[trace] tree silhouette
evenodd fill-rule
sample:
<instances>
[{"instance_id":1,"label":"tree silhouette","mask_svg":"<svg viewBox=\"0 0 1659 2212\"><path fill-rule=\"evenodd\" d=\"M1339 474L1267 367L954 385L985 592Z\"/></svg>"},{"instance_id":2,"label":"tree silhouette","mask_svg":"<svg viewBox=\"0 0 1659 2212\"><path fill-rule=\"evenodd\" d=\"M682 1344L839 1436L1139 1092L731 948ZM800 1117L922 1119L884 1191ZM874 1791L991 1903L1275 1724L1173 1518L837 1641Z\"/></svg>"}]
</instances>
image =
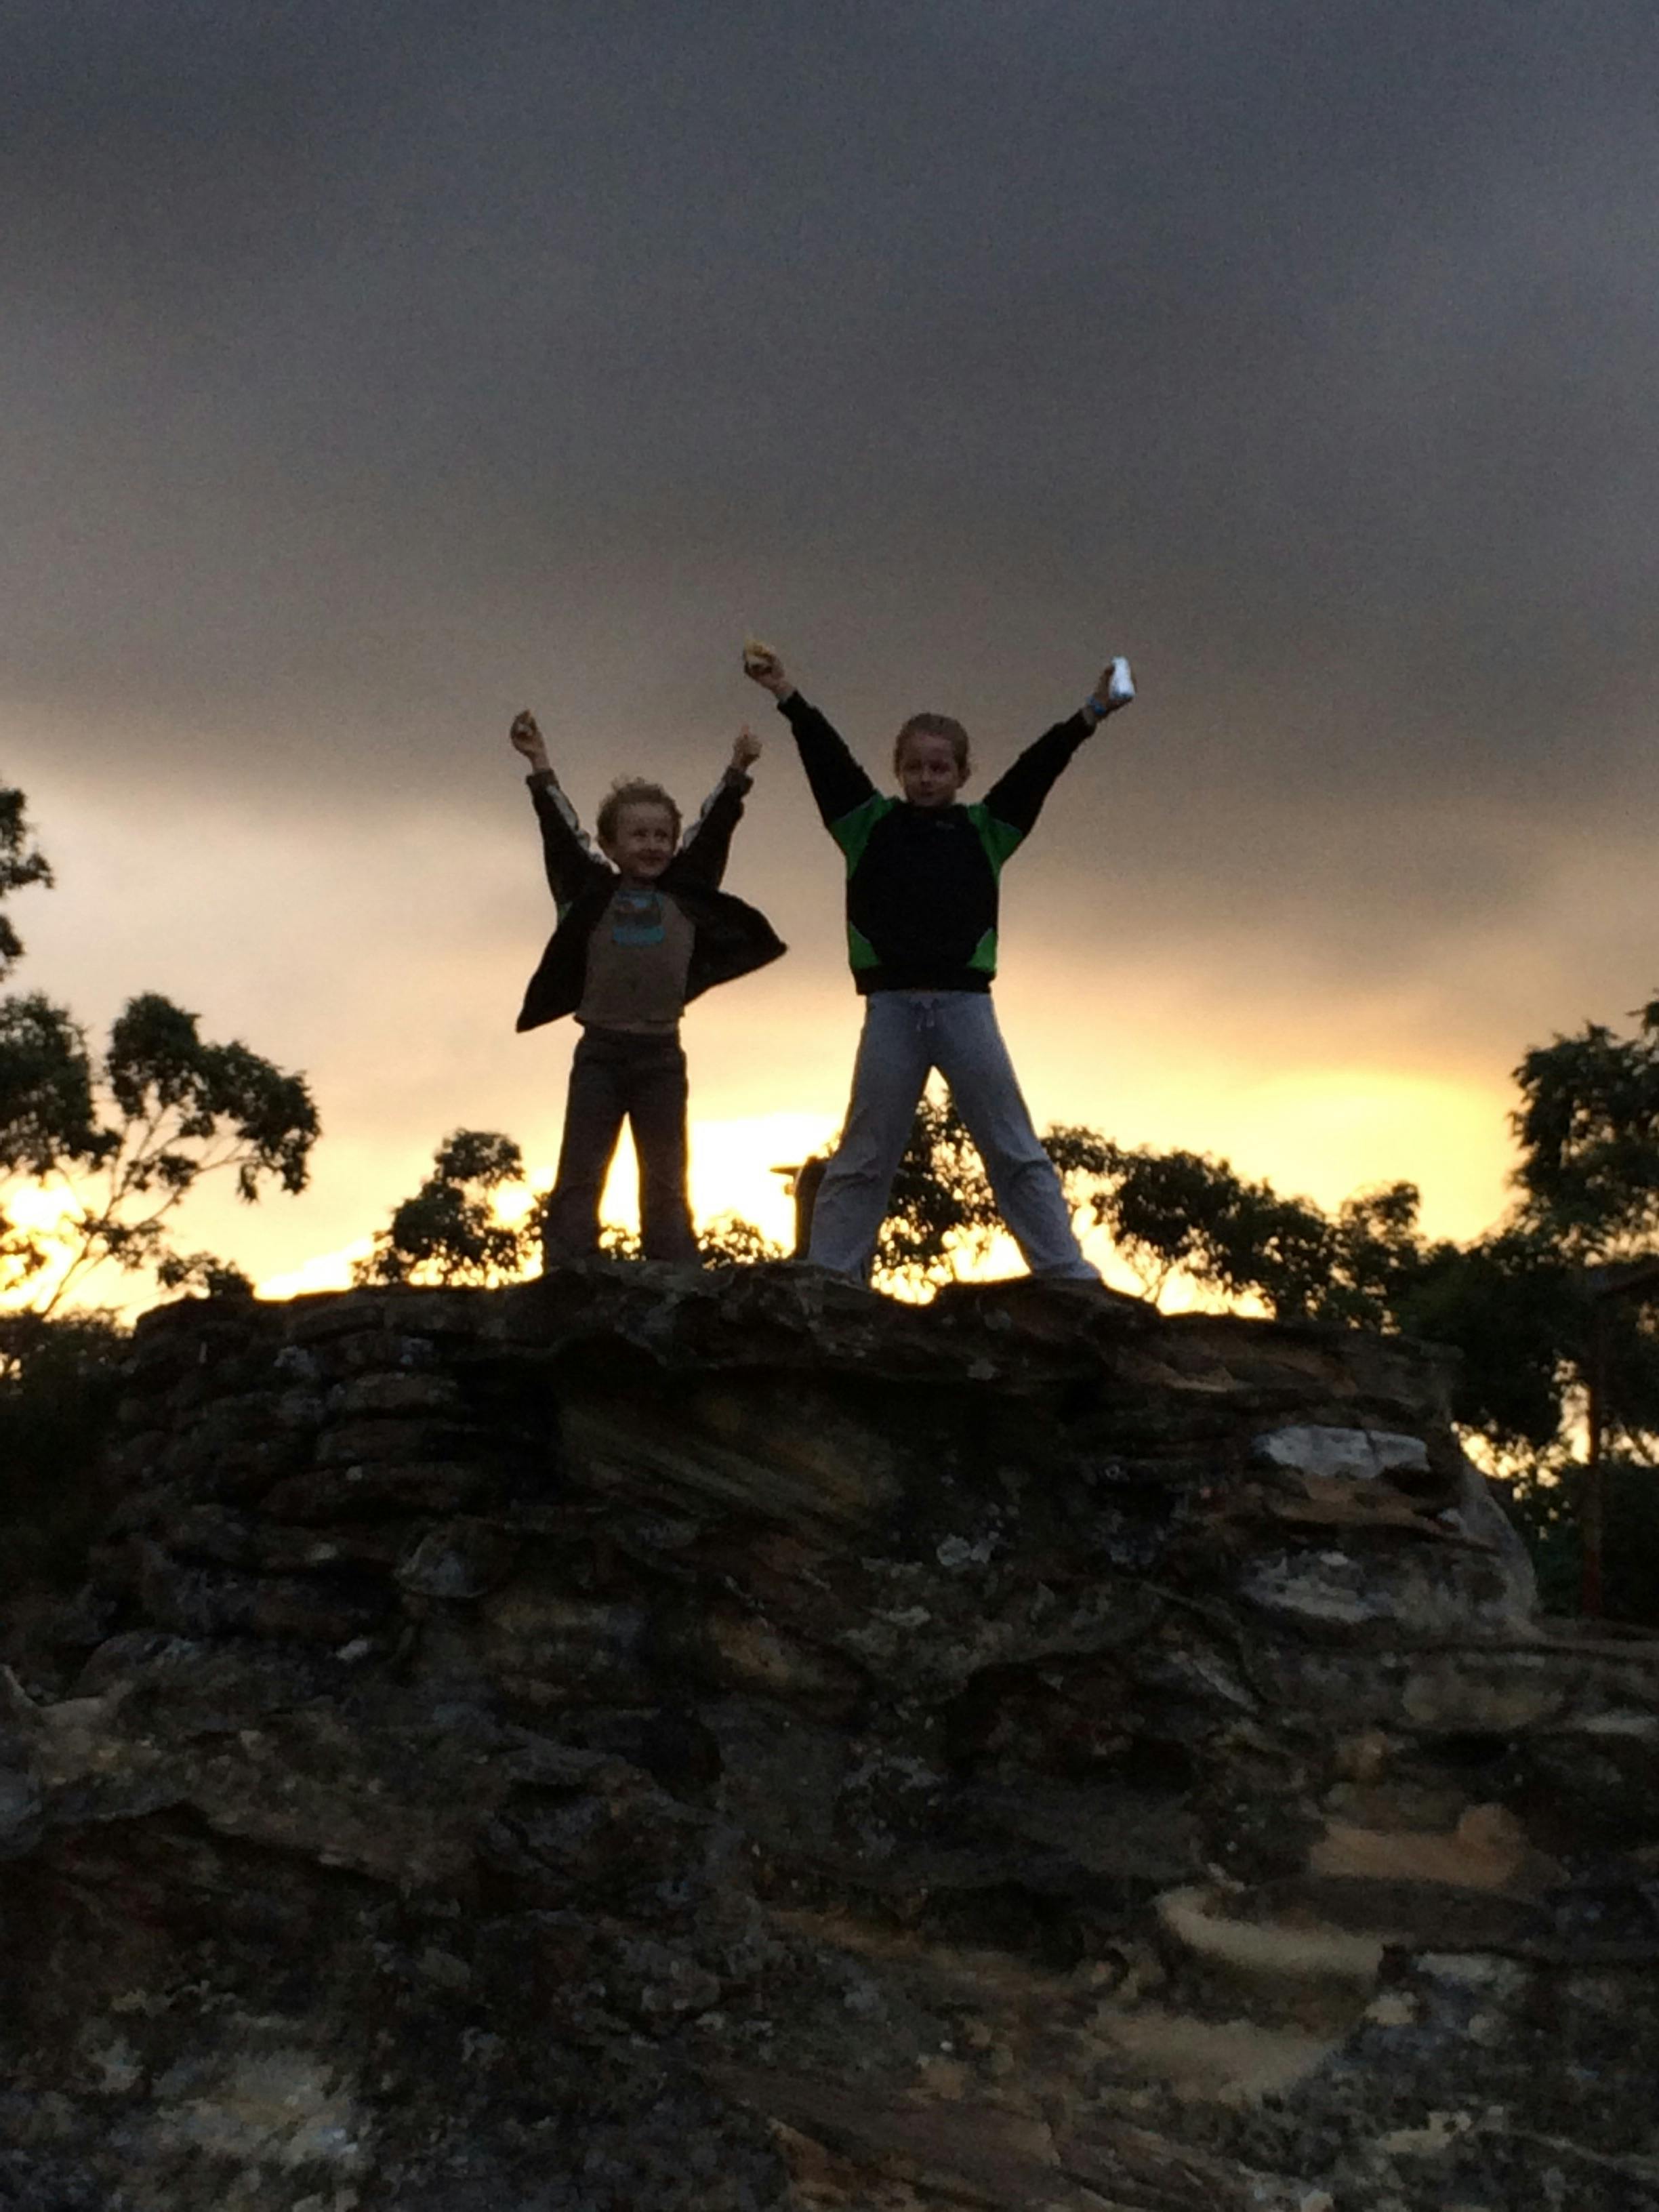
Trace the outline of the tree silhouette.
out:
<instances>
[{"instance_id":1,"label":"tree silhouette","mask_svg":"<svg viewBox=\"0 0 1659 2212\"><path fill-rule=\"evenodd\" d=\"M549 1194L544 1193L515 1221L503 1221L497 1210L497 1199L512 1186L528 1190L521 1147L502 1133L463 1129L451 1133L438 1148L432 1171L412 1196L396 1207L386 1228L376 1232L372 1255L354 1266L354 1279L360 1284L489 1285L524 1279L540 1249L543 1216ZM706 1261L745 1264L786 1256L756 1225L728 1213L698 1231L699 1250ZM635 1261L642 1256L637 1231L609 1223L600 1231L601 1256Z\"/></svg>"},{"instance_id":2,"label":"tree silhouette","mask_svg":"<svg viewBox=\"0 0 1659 2212\"><path fill-rule=\"evenodd\" d=\"M354 1267L354 1279L361 1284L489 1285L519 1279L537 1244L535 1226L528 1220L514 1224L501 1220L495 1202L502 1189L526 1181L521 1150L515 1141L499 1133L459 1129L447 1136L437 1148L432 1170L414 1194L396 1206L387 1228L375 1233L374 1253Z\"/></svg>"},{"instance_id":3,"label":"tree silhouette","mask_svg":"<svg viewBox=\"0 0 1659 2212\"><path fill-rule=\"evenodd\" d=\"M1606 1261L1649 1250L1659 1241L1659 998L1637 1012L1635 1035L1620 1038L1603 1024L1589 1024L1577 1035L1527 1052L1515 1073L1522 1099L1510 1121L1522 1153L1516 1174L1524 1222L1577 1261Z\"/></svg>"},{"instance_id":4,"label":"tree silhouette","mask_svg":"<svg viewBox=\"0 0 1659 2212\"><path fill-rule=\"evenodd\" d=\"M26 816L26 798L20 789L0 787L0 902L15 891L36 884L50 886L53 881L50 866L35 845L33 830ZM0 981L5 978L22 956L23 946L9 916L0 912Z\"/></svg>"},{"instance_id":5,"label":"tree silhouette","mask_svg":"<svg viewBox=\"0 0 1659 2212\"><path fill-rule=\"evenodd\" d=\"M100 1052L67 1010L37 993L0 999L0 1292L23 1294L40 1285L35 1310L52 1314L100 1267L153 1273L162 1287L245 1285L240 1272L209 1253L182 1253L173 1242L175 1212L204 1176L228 1171L240 1199L252 1204L269 1183L294 1194L304 1188L319 1122L304 1078L285 1073L239 1042L218 1044L201 1037L197 1017L152 992L128 1000ZM31 884L51 885L52 872L33 842L20 793L0 791L0 896ZM58 1202L52 1225L29 1228L16 1218L17 1200L26 1188ZM0 973L15 965L23 949L9 921L0 915Z\"/></svg>"},{"instance_id":6,"label":"tree silhouette","mask_svg":"<svg viewBox=\"0 0 1659 2212\"><path fill-rule=\"evenodd\" d=\"M872 1277L880 1286L915 1298L960 1275L984 1257L1001 1221L978 1152L951 1100L930 1088L921 1102L893 1184L876 1248Z\"/></svg>"}]
</instances>

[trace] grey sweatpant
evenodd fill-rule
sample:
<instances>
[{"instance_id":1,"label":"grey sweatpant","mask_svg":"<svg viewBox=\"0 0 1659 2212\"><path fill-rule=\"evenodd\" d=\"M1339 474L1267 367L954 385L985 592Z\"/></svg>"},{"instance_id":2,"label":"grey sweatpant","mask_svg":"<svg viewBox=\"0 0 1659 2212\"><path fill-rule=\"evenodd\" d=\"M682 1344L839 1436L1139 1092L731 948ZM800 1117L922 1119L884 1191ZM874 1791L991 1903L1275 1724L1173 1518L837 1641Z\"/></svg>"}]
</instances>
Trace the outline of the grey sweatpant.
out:
<instances>
[{"instance_id":1,"label":"grey sweatpant","mask_svg":"<svg viewBox=\"0 0 1659 2212\"><path fill-rule=\"evenodd\" d=\"M1036 1136L988 994L969 992L886 991L870 994L854 1074L851 1100L840 1143L823 1175L814 1209L810 1256L813 1262L860 1280L866 1278L895 1174L931 1070L939 1069L984 1163L1000 1212L1033 1274L1076 1280L1100 1279L1079 1246L1056 1171Z\"/></svg>"}]
</instances>

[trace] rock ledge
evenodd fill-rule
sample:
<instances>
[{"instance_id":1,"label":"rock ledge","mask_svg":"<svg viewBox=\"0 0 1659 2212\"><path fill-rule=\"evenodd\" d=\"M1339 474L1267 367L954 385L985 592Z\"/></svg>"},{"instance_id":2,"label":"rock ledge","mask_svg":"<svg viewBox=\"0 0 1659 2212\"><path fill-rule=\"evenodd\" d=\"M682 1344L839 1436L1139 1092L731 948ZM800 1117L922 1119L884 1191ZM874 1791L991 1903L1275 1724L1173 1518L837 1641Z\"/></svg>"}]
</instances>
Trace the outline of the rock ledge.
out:
<instances>
[{"instance_id":1,"label":"rock ledge","mask_svg":"<svg viewBox=\"0 0 1659 2212\"><path fill-rule=\"evenodd\" d=\"M137 1334L115 1468L121 1500L77 1602L14 1644L0 1686L0 1852L5 1856L0 2205L7 2212L1376 2212L1559 2203L1587 2212L1658 2206L1659 1658L1647 1639L1572 1640L1538 1622L1525 1557L1455 1446L1438 1356L1401 1340L1150 1310L1028 1283L958 1291L916 1310L785 1267L707 1274L599 1264L504 1292L405 1291L173 1305Z\"/></svg>"}]
</instances>

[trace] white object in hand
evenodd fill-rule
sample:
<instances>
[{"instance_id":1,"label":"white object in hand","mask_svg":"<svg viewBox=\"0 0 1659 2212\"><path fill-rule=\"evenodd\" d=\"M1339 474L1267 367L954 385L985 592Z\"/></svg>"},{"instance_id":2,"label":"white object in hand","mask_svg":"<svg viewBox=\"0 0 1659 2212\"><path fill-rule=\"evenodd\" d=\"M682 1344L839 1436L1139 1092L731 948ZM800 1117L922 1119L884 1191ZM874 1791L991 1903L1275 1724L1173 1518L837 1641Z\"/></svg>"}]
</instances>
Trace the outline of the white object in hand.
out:
<instances>
[{"instance_id":1,"label":"white object in hand","mask_svg":"<svg viewBox=\"0 0 1659 2212\"><path fill-rule=\"evenodd\" d=\"M745 638L743 649L743 659L746 669L770 665L776 660L777 657L773 648L752 634Z\"/></svg>"},{"instance_id":2,"label":"white object in hand","mask_svg":"<svg viewBox=\"0 0 1659 2212\"><path fill-rule=\"evenodd\" d=\"M1128 660L1121 655L1113 659L1107 696L1108 705L1119 706L1134 699L1136 693Z\"/></svg>"}]
</instances>

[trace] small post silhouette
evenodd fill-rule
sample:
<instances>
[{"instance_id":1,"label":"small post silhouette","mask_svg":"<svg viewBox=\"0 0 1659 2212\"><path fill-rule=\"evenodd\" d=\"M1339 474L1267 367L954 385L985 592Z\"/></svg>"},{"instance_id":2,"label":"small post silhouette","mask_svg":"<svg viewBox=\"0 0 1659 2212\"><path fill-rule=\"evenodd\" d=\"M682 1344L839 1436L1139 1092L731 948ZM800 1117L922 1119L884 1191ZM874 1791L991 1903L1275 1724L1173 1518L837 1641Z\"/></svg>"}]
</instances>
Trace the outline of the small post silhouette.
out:
<instances>
[{"instance_id":1,"label":"small post silhouette","mask_svg":"<svg viewBox=\"0 0 1659 2212\"><path fill-rule=\"evenodd\" d=\"M775 1167L772 1171L786 1179L786 1190L794 1201L794 1242L791 1257L805 1261L810 1250L813 1214L817 1194L830 1160L827 1155L812 1154L799 1164Z\"/></svg>"}]
</instances>

